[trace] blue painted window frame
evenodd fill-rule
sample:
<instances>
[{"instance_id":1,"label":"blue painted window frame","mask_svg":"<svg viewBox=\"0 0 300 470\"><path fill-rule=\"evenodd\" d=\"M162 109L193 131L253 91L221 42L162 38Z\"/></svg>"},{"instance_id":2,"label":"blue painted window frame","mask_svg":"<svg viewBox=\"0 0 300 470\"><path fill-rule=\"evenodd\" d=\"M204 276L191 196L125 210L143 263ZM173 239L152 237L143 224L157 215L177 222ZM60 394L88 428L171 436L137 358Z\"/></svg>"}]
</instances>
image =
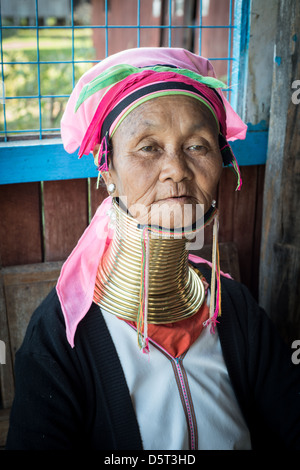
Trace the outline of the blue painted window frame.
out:
<instances>
[{"instance_id":1,"label":"blue painted window frame","mask_svg":"<svg viewBox=\"0 0 300 470\"><path fill-rule=\"evenodd\" d=\"M40 181L45 181L97 177L97 171L92 158L85 156L79 160L76 151L73 155L66 153L60 139L42 138L41 111L40 109L40 127L38 140L8 140L0 143L0 184L7 184ZM231 102L235 109L240 110L247 76L247 57L249 34L250 0L234 0L234 11L235 25L229 24L229 35L233 34L233 45L232 58L228 50L228 62L232 59L232 75ZM240 166L247 165L258 165L266 163L267 145L267 129L260 126L256 127L249 124L246 140L242 141L236 141L232 143L232 147ZM140 43L140 32L141 26L139 22L140 14L140 0L137 0L137 25L133 27L137 29L137 42L138 48ZM106 56L107 54L107 34L109 26L107 22L107 0L105 0L105 25L99 27L105 28L106 38ZM169 16L169 25L163 26L169 30L169 46L171 43L171 34L173 27ZM65 27L72 30L72 35L74 39L74 23L72 14L71 26ZM40 86L39 81L38 89L39 107L41 101ZM42 27L36 24L37 44L39 31ZM190 27L202 28L201 14L199 24ZM74 47L72 47L72 58L70 62L74 65ZM1 58L3 64L2 39L2 30L1 33ZM201 50L201 34L199 34L199 50ZM71 10L73 13L73 0L71 0ZM5 100L3 110L5 122ZM35 0L37 13L38 0ZM172 0L169 0L169 13L171 4ZM37 55L38 70L40 62ZM200 12L202 7L202 1L200 0ZM231 48L231 38L228 44ZM74 83L74 70L73 72L73 87ZM121 28L125 26L113 26Z\"/></svg>"}]
</instances>

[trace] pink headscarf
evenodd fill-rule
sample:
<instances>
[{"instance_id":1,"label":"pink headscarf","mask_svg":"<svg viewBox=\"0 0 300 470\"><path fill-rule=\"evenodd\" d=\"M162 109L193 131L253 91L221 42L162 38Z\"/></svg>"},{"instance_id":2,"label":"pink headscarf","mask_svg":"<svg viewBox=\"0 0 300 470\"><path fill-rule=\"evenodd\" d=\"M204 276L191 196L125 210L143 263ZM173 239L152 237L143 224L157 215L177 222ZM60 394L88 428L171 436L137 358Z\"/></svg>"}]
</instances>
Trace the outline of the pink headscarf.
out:
<instances>
[{"instance_id":1,"label":"pink headscarf","mask_svg":"<svg viewBox=\"0 0 300 470\"><path fill-rule=\"evenodd\" d=\"M92 303L96 276L99 263L113 237L113 233L109 226L110 219L108 213L112 203L112 198L108 197L99 207L94 217L63 266L57 284L56 288L65 320L67 339L73 348L77 325L86 314ZM93 67L81 77L74 89L67 104L61 123L61 134L65 150L70 153L75 152L81 145L87 130L90 125L101 100L107 90L103 89L90 96L75 113L75 107L82 89L89 82L113 65L128 64L138 67L154 66L158 64L173 66L190 70L204 76L216 77L211 63L207 59L198 56L186 50L178 48L139 48L128 50L112 55ZM226 112L226 140L245 139L247 127L235 112L220 90L218 90L222 97ZM190 255L189 260L197 262L207 262L194 255Z\"/></svg>"},{"instance_id":2,"label":"pink headscarf","mask_svg":"<svg viewBox=\"0 0 300 470\"><path fill-rule=\"evenodd\" d=\"M171 82L175 89L175 93L182 92L199 99L207 105L215 116L220 132L226 136L226 111L220 96L216 93L214 89L196 81L190 77L184 76L172 71L162 71L158 72L147 69L137 73L133 73L116 83L108 89L102 98L94 114L90 124L83 138L79 151L79 158L84 154L87 155L91 152L96 144L101 144L101 134L107 144L116 126L129 109L133 109L133 105L140 102L138 100L153 99L152 96L157 94L173 94L174 90L170 86ZM117 109L114 121L108 128L104 124L107 117ZM106 127L107 135L106 137L103 127ZM106 165L103 171L108 171L108 166ZM152 90L154 85L156 85L156 90ZM152 84L150 92L148 86ZM129 102L124 103L129 97ZM117 108L121 105L121 110Z\"/></svg>"},{"instance_id":3,"label":"pink headscarf","mask_svg":"<svg viewBox=\"0 0 300 470\"><path fill-rule=\"evenodd\" d=\"M146 48L148 47L126 50L113 55L98 63L82 76L76 85L67 104L61 123L61 134L65 150L69 153L75 152L80 146L86 131L106 90L101 90L88 98L82 106L75 113L75 107L81 91L84 85L92 80L110 67L119 64L128 64L139 67L153 66L159 64L163 64L170 65L175 67L188 69L201 75L215 77L215 73L212 65L208 59L199 56L181 48ZM226 139L232 141L238 139L244 139L246 135L247 127L234 110L223 94L219 91L221 95L226 109L227 120L227 132Z\"/></svg>"}]
</instances>

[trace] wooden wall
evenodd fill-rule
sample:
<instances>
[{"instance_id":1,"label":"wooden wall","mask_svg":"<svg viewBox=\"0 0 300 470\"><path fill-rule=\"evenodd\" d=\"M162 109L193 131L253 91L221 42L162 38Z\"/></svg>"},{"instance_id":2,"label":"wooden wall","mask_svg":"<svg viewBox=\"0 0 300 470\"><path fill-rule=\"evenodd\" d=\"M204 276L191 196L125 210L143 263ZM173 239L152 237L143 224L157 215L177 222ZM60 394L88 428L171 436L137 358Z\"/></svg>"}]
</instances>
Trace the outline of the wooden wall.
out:
<instances>
[{"instance_id":1,"label":"wooden wall","mask_svg":"<svg viewBox=\"0 0 300 470\"><path fill-rule=\"evenodd\" d=\"M264 196L264 217L260 274L260 286L259 291L261 303L264 309L270 312L272 318L289 344L300 338L300 214L299 210L300 188L300 105L299 98L300 54L299 29L300 25L300 2L292 0L280 0L280 7L278 11L277 25L275 42L276 58L273 65L273 76L271 102L270 123L265 191Z\"/></svg>"}]
</instances>

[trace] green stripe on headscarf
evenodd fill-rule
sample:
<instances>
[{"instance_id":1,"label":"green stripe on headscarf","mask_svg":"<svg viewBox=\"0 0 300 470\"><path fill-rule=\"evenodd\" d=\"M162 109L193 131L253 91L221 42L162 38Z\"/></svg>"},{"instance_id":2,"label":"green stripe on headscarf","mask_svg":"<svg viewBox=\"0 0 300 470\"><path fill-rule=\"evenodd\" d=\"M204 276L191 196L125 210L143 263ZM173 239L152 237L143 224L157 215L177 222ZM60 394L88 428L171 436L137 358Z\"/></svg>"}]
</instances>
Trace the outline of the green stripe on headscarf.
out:
<instances>
[{"instance_id":1,"label":"green stripe on headscarf","mask_svg":"<svg viewBox=\"0 0 300 470\"><path fill-rule=\"evenodd\" d=\"M109 137L111 138L121 123L128 115L131 112L135 109L140 105L152 99L157 97L178 95L183 96L191 96L204 104L211 112L216 122L217 127L220 133L220 125L214 110L212 106L211 106L203 99L199 96L188 91L180 90L162 90L164 91L159 91L155 93L152 93L141 98L137 102L133 103L121 117L117 123Z\"/></svg>"},{"instance_id":2,"label":"green stripe on headscarf","mask_svg":"<svg viewBox=\"0 0 300 470\"><path fill-rule=\"evenodd\" d=\"M179 68L175 68L167 66L157 66L140 68L127 64L119 64L109 68L84 86L81 91L76 104L75 111L78 109L83 102L95 93L102 89L116 84L130 75L148 70L152 70L156 72L171 72L186 76L212 88L226 88L226 85L221 81L213 77L203 76L187 69Z\"/></svg>"}]
</instances>

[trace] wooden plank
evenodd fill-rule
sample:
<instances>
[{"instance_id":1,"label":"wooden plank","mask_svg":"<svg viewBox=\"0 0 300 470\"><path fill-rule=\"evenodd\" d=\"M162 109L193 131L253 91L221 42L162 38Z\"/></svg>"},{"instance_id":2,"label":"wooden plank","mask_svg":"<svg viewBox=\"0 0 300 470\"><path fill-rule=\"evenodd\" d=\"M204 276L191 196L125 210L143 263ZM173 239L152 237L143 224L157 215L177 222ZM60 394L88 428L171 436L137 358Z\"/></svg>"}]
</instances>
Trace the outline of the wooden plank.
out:
<instances>
[{"instance_id":1,"label":"wooden plank","mask_svg":"<svg viewBox=\"0 0 300 470\"><path fill-rule=\"evenodd\" d=\"M224 169L219 184L217 206L219 210L220 217L219 240L225 242L234 240L233 239L234 209L235 205L235 200L238 194L235 192L236 184L237 180L235 175L229 167Z\"/></svg>"},{"instance_id":2,"label":"wooden plank","mask_svg":"<svg viewBox=\"0 0 300 470\"><path fill-rule=\"evenodd\" d=\"M2 269L3 282L5 293L7 317L11 351L13 361L16 352L21 345L31 315L55 285L63 262L53 262L51 263L42 263L23 266L15 266Z\"/></svg>"},{"instance_id":3,"label":"wooden plank","mask_svg":"<svg viewBox=\"0 0 300 470\"><path fill-rule=\"evenodd\" d=\"M257 167L243 167L241 171L243 182L243 186L240 192L236 193L233 224L233 236L232 241L234 241L238 247L241 276L241 280L247 287L251 288L253 274L252 270L253 266L253 254L254 230L256 215L256 204L257 182Z\"/></svg>"},{"instance_id":4,"label":"wooden plank","mask_svg":"<svg viewBox=\"0 0 300 470\"><path fill-rule=\"evenodd\" d=\"M0 270L0 340L4 341L5 347L5 364L0 364L0 406L7 408L11 406L13 400L14 392L14 380L12 360L11 350L10 343L10 338L7 319L7 312L5 300L3 277L2 272L4 270Z\"/></svg>"},{"instance_id":5,"label":"wooden plank","mask_svg":"<svg viewBox=\"0 0 300 470\"><path fill-rule=\"evenodd\" d=\"M40 183L25 183L27 184L6 185L0 186L0 217L1 221L0 228L0 254L2 266L33 263L42 261L42 242L40 196Z\"/></svg>"},{"instance_id":6,"label":"wooden plank","mask_svg":"<svg viewBox=\"0 0 300 470\"><path fill-rule=\"evenodd\" d=\"M257 298L258 282L258 278L259 248L261 228L261 220L262 190L258 191L258 175L261 171L260 185L263 185L264 170L260 166L241 167L241 172L243 181L243 185L240 192L235 192L236 182L236 176L229 168L225 168L220 181L218 195L218 206L220 214L220 221L219 238L220 242L233 242L237 245L239 257L241 281L250 289L253 295Z\"/></svg>"},{"instance_id":7,"label":"wooden plank","mask_svg":"<svg viewBox=\"0 0 300 470\"><path fill-rule=\"evenodd\" d=\"M260 256L260 252L262 232L263 203L264 188L265 174L265 165L261 165L257 167L257 184L256 201L256 205L254 225L254 235L252 255L252 272L251 281L249 285L249 289L258 302L259 296L259 276Z\"/></svg>"},{"instance_id":8,"label":"wooden plank","mask_svg":"<svg viewBox=\"0 0 300 470\"><path fill-rule=\"evenodd\" d=\"M294 340L300 338L300 268L300 250L299 246L285 243L276 243L274 246L274 271L272 279L273 283L272 317L286 343L290 346Z\"/></svg>"},{"instance_id":9,"label":"wooden plank","mask_svg":"<svg viewBox=\"0 0 300 470\"><path fill-rule=\"evenodd\" d=\"M77 243L88 223L88 189L87 180L82 179L80 180L54 181L44 183L44 210L45 244L45 261L54 261L65 260Z\"/></svg>"},{"instance_id":10,"label":"wooden plank","mask_svg":"<svg viewBox=\"0 0 300 470\"><path fill-rule=\"evenodd\" d=\"M300 76L300 46L299 41L300 3L292 0L280 0L278 13L273 76L268 157L266 167L261 254L260 279L259 295L261 304L277 324L282 328L282 321L287 321L290 325L294 325L294 330L289 326L289 331L293 333L294 339L299 337L299 288L300 262L298 251L300 244L300 216L299 212L300 188L300 125L299 104L293 103L291 85L296 78Z\"/></svg>"},{"instance_id":11,"label":"wooden plank","mask_svg":"<svg viewBox=\"0 0 300 470\"><path fill-rule=\"evenodd\" d=\"M91 178L90 181L90 204L91 216L92 218L97 209L102 202L107 196L108 198L108 193L106 189L106 186L103 180L100 180L98 190L97 187L97 178Z\"/></svg>"},{"instance_id":12,"label":"wooden plank","mask_svg":"<svg viewBox=\"0 0 300 470\"><path fill-rule=\"evenodd\" d=\"M9 423L9 414L14 395L14 385L13 370L15 354L21 345L31 315L55 285L63 262L55 262L51 263L41 263L22 266L14 266L1 269L1 288L2 292L0 296L0 326L1 338L6 342L6 364L0 365L0 380L2 405L3 409L0 410L0 447L4 447L6 439ZM4 306L4 298L6 302Z\"/></svg>"},{"instance_id":13,"label":"wooden plank","mask_svg":"<svg viewBox=\"0 0 300 470\"><path fill-rule=\"evenodd\" d=\"M3 277L4 287L12 287L18 285L25 285L42 282L46 282L55 280L58 276L63 263L63 261L58 261L56 262L47 262L27 265L6 267L7 268L2 268L1 272Z\"/></svg>"}]
</instances>

